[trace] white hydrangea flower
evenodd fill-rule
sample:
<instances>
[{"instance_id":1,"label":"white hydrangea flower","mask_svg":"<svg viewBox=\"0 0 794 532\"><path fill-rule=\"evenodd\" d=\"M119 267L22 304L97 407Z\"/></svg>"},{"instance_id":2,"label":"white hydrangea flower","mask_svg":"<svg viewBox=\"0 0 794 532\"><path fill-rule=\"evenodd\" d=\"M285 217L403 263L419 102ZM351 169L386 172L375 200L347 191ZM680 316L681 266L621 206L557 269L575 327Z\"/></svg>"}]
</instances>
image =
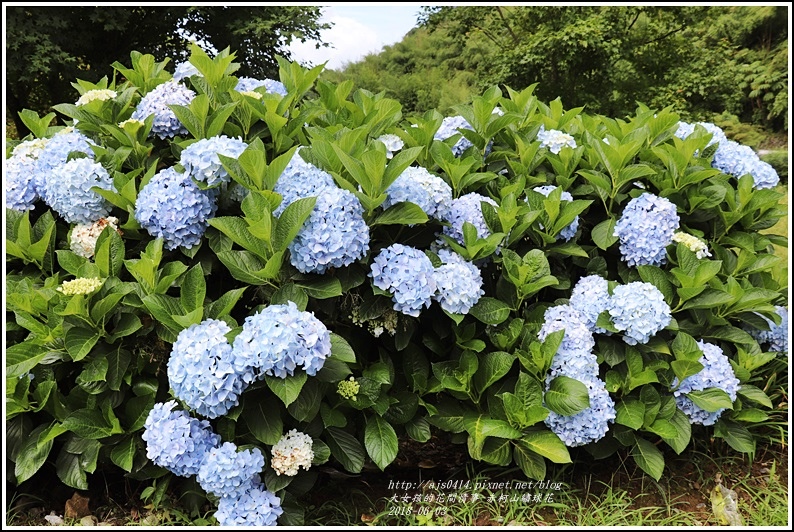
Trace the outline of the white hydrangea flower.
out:
<instances>
[{"instance_id":1,"label":"white hydrangea flower","mask_svg":"<svg viewBox=\"0 0 794 532\"><path fill-rule=\"evenodd\" d=\"M107 226L111 227L121 234L118 228L119 219L112 216L108 216L89 224L81 223L76 225L72 231L70 239L70 249L75 253L85 258L89 259L93 257L98 237Z\"/></svg>"},{"instance_id":2,"label":"white hydrangea flower","mask_svg":"<svg viewBox=\"0 0 794 532\"><path fill-rule=\"evenodd\" d=\"M394 152L398 151L404 147L404 143L400 137L396 135L392 134L384 134L379 137L375 140L382 142L386 146L387 152L387 158L392 159Z\"/></svg>"},{"instance_id":3,"label":"white hydrangea flower","mask_svg":"<svg viewBox=\"0 0 794 532\"><path fill-rule=\"evenodd\" d=\"M12 157L22 157L37 160L39 155L46 145L49 140L48 138L38 138L36 139L24 141L13 148Z\"/></svg>"},{"instance_id":4,"label":"white hydrangea flower","mask_svg":"<svg viewBox=\"0 0 794 532\"><path fill-rule=\"evenodd\" d=\"M708 251L706 243L702 241L693 235L679 231L673 234L672 240L678 243L682 243L688 247L692 252L696 253L697 258L701 259L705 257L712 257L711 253Z\"/></svg>"},{"instance_id":5,"label":"white hydrangea flower","mask_svg":"<svg viewBox=\"0 0 794 532\"><path fill-rule=\"evenodd\" d=\"M310 468L314 455L312 448L312 437L293 429L285 435L273 446L271 451L272 455L271 466L278 475L282 475L293 476L297 474L299 467L303 467L306 471Z\"/></svg>"},{"instance_id":6,"label":"white hydrangea flower","mask_svg":"<svg viewBox=\"0 0 794 532\"><path fill-rule=\"evenodd\" d=\"M91 102L96 100L103 101L109 100L114 98L118 95L115 91L107 89L97 89L93 90L90 90L85 93L79 98L75 104L76 106L80 106L85 105Z\"/></svg>"}]
</instances>

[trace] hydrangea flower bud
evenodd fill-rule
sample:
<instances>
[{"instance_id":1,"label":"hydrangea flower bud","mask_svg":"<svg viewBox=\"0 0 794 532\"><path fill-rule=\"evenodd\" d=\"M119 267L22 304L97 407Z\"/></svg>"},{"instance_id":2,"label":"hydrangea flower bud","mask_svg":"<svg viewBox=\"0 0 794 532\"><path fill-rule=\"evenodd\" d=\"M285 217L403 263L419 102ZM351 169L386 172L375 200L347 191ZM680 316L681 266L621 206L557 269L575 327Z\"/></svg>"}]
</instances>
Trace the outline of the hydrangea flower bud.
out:
<instances>
[{"instance_id":1,"label":"hydrangea flower bud","mask_svg":"<svg viewBox=\"0 0 794 532\"><path fill-rule=\"evenodd\" d=\"M679 227L679 217L677 213L675 204L666 199L646 192L628 203L615 226L614 235L620 239L620 250L623 258L629 266L648 265L663 265L666 261L666 247L672 242L673 235Z\"/></svg>"},{"instance_id":2,"label":"hydrangea flower bud","mask_svg":"<svg viewBox=\"0 0 794 532\"><path fill-rule=\"evenodd\" d=\"M96 89L94 90L90 90L86 92L79 98L75 104L77 106L82 106L94 101L107 101L116 98L117 94L115 91L106 89Z\"/></svg>"},{"instance_id":3,"label":"hydrangea flower bud","mask_svg":"<svg viewBox=\"0 0 794 532\"><path fill-rule=\"evenodd\" d=\"M86 295L94 292L101 286L103 281L98 278L78 278L70 281L64 281L61 286L55 289L65 295Z\"/></svg>"},{"instance_id":4,"label":"hydrangea flower bud","mask_svg":"<svg viewBox=\"0 0 794 532\"><path fill-rule=\"evenodd\" d=\"M179 476L187 477L197 474L204 459L210 450L220 445L220 436L214 433L208 421L195 419L182 410L173 410L177 404L174 400L163 403L156 403L149 413L144 424L143 440L147 442L147 457L157 465L165 468Z\"/></svg>"},{"instance_id":5,"label":"hydrangea flower bud","mask_svg":"<svg viewBox=\"0 0 794 532\"><path fill-rule=\"evenodd\" d=\"M172 166L155 174L139 193L136 204L135 217L139 224L153 236L163 238L166 249L172 250L180 246L190 248L199 243L209 224L208 220L215 214L217 193L216 189L200 190L187 173L178 173Z\"/></svg>"},{"instance_id":6,"label":"hydrangea flower bud","mask_svg":"<svg viewBox=\"0 0 794 532\"><path fill-rule=\"evenodd\" d=\"M411 316L418 317L423 306L429 307L436 288L433 265L429 258L421 251L415 248L397 243L381 250L371 265L370 276L375 286L392 294L393 309Z\"/></svg>"},{"instance_id":7,"label":"hydrangea flower bud","mask_svg":"<svg viewBox=\"0 0 794 532\"><path fill-rule=\"evenodd\" d=\"M702 241L693 235L680 231L675 233L672 238L673 242L682 243L691 251L695 253L698 259L701 259L707 257L711 257L711 254L708 250L706 243Z\"/></svg>"},{"instance_id":8,"label":"hydrangea flower bud","mask_svg":"<svg viewBox=\"0 0 794 532\"><path fill-rule=\"evenodd\" d=\"M292 428L287 434L283 435L277 443L271 448L272 458L270 465L277 475L293 476L297 474L300 467L302 467L306 470L310 469L314 454L312 448L313 441L311 437Z\"/></svg>"},{"instance_id":9,"label":"hydrangea flower bud","mask_svg":"<svg viewBox=\"0 0 794 532\"><path fill-rule=\"evenodd\" d=\"M360 390L360 384L354 379L356 378L350 375L349 379L345 380L339 382L337 388L337 392L341 397L355 401L357 400L356 397Z\"/></svg>"}]
</instances>

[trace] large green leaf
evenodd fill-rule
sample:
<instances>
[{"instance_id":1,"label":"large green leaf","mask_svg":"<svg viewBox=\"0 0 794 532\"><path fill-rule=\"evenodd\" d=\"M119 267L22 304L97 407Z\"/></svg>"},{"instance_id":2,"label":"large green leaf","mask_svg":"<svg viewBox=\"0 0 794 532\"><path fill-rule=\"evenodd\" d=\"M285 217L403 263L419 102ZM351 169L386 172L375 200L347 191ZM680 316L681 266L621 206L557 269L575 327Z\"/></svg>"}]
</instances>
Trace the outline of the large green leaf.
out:
<instances>
[{"instance_id":1,"label":"large green leaf","mask_svg":"<svg viewBox=\"0 0 794 532\"><path fill-rule=\"evenodd\" d=\"M480 299L469 311L470 314L480 321L489 325L498 325L508 318L511 308L501 300L485 296Z\"/></svg>"},{"instance_id":2,"label":"large green leaf","mask_svg":"<svg viewBox=\"0 0 794 532\"><path fill-rule=\"evenodd\" d=\"M571 459L568 449L563 441L554 433L548 430L533 430L521 438L520 442L526 445L527 448L547 458L556 463L570 463Z\"/></svg>"},{"instance_id":3,"label":"large green leaf","mask_svg":"<svg viewBox=\"0 0 794 532\"><path fill-rule=\"evenodd\" d=\"M363 467L365 456L364 449L359 441L352 435L339 428L333 427L327 429L328 434L327 443L331 451L332 456L348 471L352 473L360 473Z\"/></svg>"},{"instance_id":4,"label":"large green leaf","mask_svg":"<svg viewBox=\"0 0 794 532\"><path fill-rule=\"evenodd\" d=\"M516 463L528 478L538 480L544 480L546 477L546 465L543 457L529 448L524 442L518 440L513 442L514 446L513 457Z\"/></svg>"},{"instance_id":5,"label":"large green leaf","mask_svg":"<svg viewBox=\"0 0 794 532\"><path fill-rule=\"evenodd\" d=\"M242 417L248 427L255 438L266 445L275 445L279 440L283 434L283 424L280 410L269 405L262 401L250 400L245 402L245 406L242 413Z\"/></svg>"},{"instance_id":6,"label":"large green leaf","mask_svg":"<svg viewBox=\"0 0 794 532\"><path fill-rule=\"evenodd\" d=\"M559 375L550 382L549 387L544 396L548 408L560 415L565 416L572 416L589 407L590 403L588 389L582 382L564 375Z\"/></svg>"},{"instance_id":7,"label":"large green leaf","mask_svg":"<svg viewBox=\"0 0 794 532\"><path fill-rule=\"evenodd\" d=\"M642 438L637 437L634 446L632 447L631 454L638 466L644 471L657 481L661 478L665 465L664 458L660 450L650 442Z\"/></svg>"},{"instance_id":8,"label":"large green leaf","mask_svg":"<svg viewBox=\"0 0 794 532\"><path fill-rule=\"evenodd\" d=\"M72 327L66 332L65 339L65 345L67 350L73 361L79 361L86 357L90 352L99 339L99 334L93 331L79 327Z\"/></svg>"},{"instance_id":9,"label":"large green leaf","mask_svg":"<svg viewBox=\"0 0 794 532\"><path fill-rule=\"evenodd\" d=\"M302 371L298 371L292 376L288 376L285 378L280 378L272 376L265 376L265 381L270 390L280 398L286 407L296 400L307 380L307 374Z\"/></svg>"},{"instance_id":10,"label":"large green leaf","mask_svg":"<svg viewBox=\"0 0 794 532\"><path fill-rule=\"evenodd\" d=\"M20 447L16 456L15 471L15 475L17 483L21 483L29 479L39 470L46 460L53 446L54 440L49 438L45 443L39 444L39 437L45 430L49 428L47 425L40 425L34 429L26 438Z\"/></svg>"},{"instance_id":11,"label":"large green leaf","mask_svg":"<svg viewBox=\"0 0 794 532\"><path fill-rule=\"evenodd\" d=\"M378 416L373 416L369 418L365 427L364 440L366 449L368 454L379 468L383 471L395 458L398 451L398 442L396 433L393 427L385 420Z\"/></svg>"}]
</instances>

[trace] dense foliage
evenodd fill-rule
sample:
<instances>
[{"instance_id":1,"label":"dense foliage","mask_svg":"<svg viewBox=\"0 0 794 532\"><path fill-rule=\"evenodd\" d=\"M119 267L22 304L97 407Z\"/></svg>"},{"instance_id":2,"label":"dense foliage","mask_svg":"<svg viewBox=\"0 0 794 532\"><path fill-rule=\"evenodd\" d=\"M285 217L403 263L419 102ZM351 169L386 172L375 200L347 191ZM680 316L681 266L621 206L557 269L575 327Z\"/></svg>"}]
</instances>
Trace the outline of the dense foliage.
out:
<instances>
[{"instance_id":1,"label":"dense foliage","mask_svg":"<svg viewBox=\"0 0 794 532\"><path fill-rule=\"evenodd\" d=\"M155 6L105 5L100 9L89 6L29 6L4 6L6 59L5 72L7 111L22 137L30 133L17 114L25 108L47 113L51 105L69 100L74 92L70 82L76 78L97 82L106 72L107 65L136 51L179 61L187 58L185 51L190 40L195 40L205 46L219 50L229 47L243 53L240 74L263 77L277 77L276 54L289 58L288 44L294 40L319 40L320 32L328 26L319 22L320 8L313 6L187 6Z\"/></svg>"},{"instance_id":2,"label":"dense foliage","mask_svg":"<svg viewBox=\"0 0 794 532\"><path fill-rule=\"evenodd\" d=\"M404 112L422 112L431 107L447 114L453 105L470 99L492 85L523 87L538 82L537 96L547 102L559 96L566 105L621 118L632 113L638 100L656 108L671 107L687 119L713 121L713 116L725 112L743 121L777 132L788 129L788 51L787 6L446 6L426 8L421 26L408 34L402 41L328 76L336 82L350 78L356 85L374 92L384 91L404 104Z\"/></svg>"},{"instance_id":3,"label":"dense foliage","mask_svg":"<svg viewBox=\"0 0 794 532\"><path fill-rule=\"evenodd\" d=\"M306 69L279 57L279 80L238 78L234 55L225 49L213 58L194 45L189 64L178 64L179 80L152 56L131 52L129 65L115 61L113 81L77 81L75 101L54 106L69 126L49 126L55 114L20 113L33 135L8 145L6 155L6 407L9 480L18 484L42 478L52 469L66 486L85 490L97 472L110 467L151 484L144 496L158 498L172 481L218 505L215 517L222 525L300 524L301 500L318 478L316 466L327 462L352 473L390 466L402 438L426 443L433 433L466 446L472 459L502 466L515 464L530 478L545 479L547 462L570 463L570 448L582 448L596 459L627 455L655 480L665 471L664 452L681 453L695 439L719 438L741 453L755 453L755 431L773 405L763 388L771 361L788 356L786 288L772 272L781 261L772 251L787 238L763 233L781 218L775 171L712 124L683 122L673 110L638 106L629 118L615 119L536 98L534 84L519 90L490 88L446 117L433 110L406 120L399 101L342 83L317 80L322 67Z\"/></svg>"}]
</instances>

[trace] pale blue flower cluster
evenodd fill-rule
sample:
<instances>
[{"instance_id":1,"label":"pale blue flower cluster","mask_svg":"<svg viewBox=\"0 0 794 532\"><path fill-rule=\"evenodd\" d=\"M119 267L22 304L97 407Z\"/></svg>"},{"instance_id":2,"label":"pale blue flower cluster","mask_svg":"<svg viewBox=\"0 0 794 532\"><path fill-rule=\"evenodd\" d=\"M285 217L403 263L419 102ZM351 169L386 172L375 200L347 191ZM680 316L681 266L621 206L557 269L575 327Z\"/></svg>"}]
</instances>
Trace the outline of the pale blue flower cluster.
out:
<instances>
[{"instance_id":1,"label":"pale blue flower cluster","mask_svg":"<svg viewBox=\"0 0 794 532\"><path fill-rule=\"evenodd\" d=\"M613 235L620 239L620 250L623 258L629 266L650 265L660 266L666 262L666 247L672 243L674 234L679 227L680 219L676 211L676 205L667 199L647 192L629 201L615 227Z\"/></svg>"},{"instance_id":2,"label":"pale blue flower cluster","mask_svg":"<svg viewBox=\"0 0 794 532\"><path fill-rule=\"evenodd\" d=\"M468 129L473 131L473 127L461 116L457 115L444 118L439 128L434 135L434 139L442 141L455 135L460 133L459 129ZM452 151L455 156L459 156L465 151L474 145L469 140L462 136L452 147Z\"/></svg>"},{"instance_id":3,"label":"pale blue flower cluster","mask_svg":"<svg viewBox=\"0 0 794 532\"><path fill-rule=\"evenodd\" d=\"M750 147L728 139L722 129L714 124L705 122L696 123L702 126L713 136L707 145L719 144L712 161L712 166L722 172L738 178L750 173L754 180L754 187L759 189L774 188L780 180L776 170L768 163L762 161L754 150ZM679 122L679 126L676 132L677 137L684 139L694 132L695 124L690 124L683 122Z\"/></svg>"},{"instance_id":4,"label":"pale blue flower cluster","mask_svg":"<svg viewBox=\"0 0 794 532\"><path fill-rule=\"evenodd\" d=\"M225 336L231 329L224 321L209 319L182 330L178 335L173 347L167 367L169 383L174 395L181 400L190 408L200 414L209 418L216 418L227 413L230 409L239 404L239 397L244 388L244 382L235 371L232 348Z\"/></svg>"},{"instance_id":5,"label":"pale blue flower cluster","mask_svg":"<svg viewBox=\"0 0 794 532\"><path fill-rule=\"evenodd\" d=\"M202 76L198 69L193 64L186 60L176 65L173 76L173 80L177 81L181 81L183 79L191 77L195 75Z\"/></svg>"},{"instance_id":6,"label":"pale blue flower cluster","mask_svg":"<svg viewBox=\"0 0 794 532\"><path fill-rule=\"evenodd\" d=\"M615 288L609 300L608 310L614 327L623 334L623 339L628 345L644 344L648 342L650 338L670 324L672 318L670 307L665 301L661 292L653 284L642 282L632 282L625 285L621 285Z\"/></svg>"},{"instance_id":7,"label":"pale blue flower cluster","mask_svg":"<svg viewBox=\"0 0 794 532\"><path fill-rule=\"evenodd\" d=\"M220 525L226 527L253 526L259 527L266 526L277 526L277 519L283 512L279 497L267 490L261 481L251 481L250 483L240 487L232 495L224 495L219 501L217 510L214 514Z\"/></svg>"},{"instance_id":8,"label":"pale blue flower cluster","mask_svg":"<svg viewBox=\"0 0 794 532\"><path fill-rule=\"evenodd\" d=\"M541 141L540 148L545 148L554 154L558 154L564 146L565 147L576 148L577 145L573 136L558 130L545 130L545 126L541 125L540 129L537 134L537 139Z\"/></svg>"},{"instance_id":9,"label":"pale blue flower cluster","mask_svg":"<svg viewBox=\"0 0 794 532\"><path fill-rule=\"evenodd\" d=\"M275 184L273 191L282 196L282 203L272 212L277 217L295 200L318 195L323 188L330 187L335 187L336 185L331 175L303 159L297 150Z\"/></svg>"},{"instance_id":10,"label":"pale blue flower cluster","mask_svg":"<svg viewBox=\"0 0 794 532\"><path fill-rule=\"evenodd\" d=\"M610 332L595 325L600 314L608 309L609 299L608 284L607 280L598 275L590 275L585 277L580 278L572 290L569 302L570 306L577 310L583 315L587 328L594 333L603 334L611 334Z\"/></svg>"},{"instance_id":11,"label":"pale blue flower cluster","mask_svg":"<svg viewBox=\"0 0 794 532\"><path fill-rule=\"evenodd\" d=\"M687 415L692 423L709 426L715 423L725 409L720 409L714 412L710 412L698 406L685 395L691 392L704 390L708 388L718 388L726 392L732 401L735 401L741 383L735 374L728 358L718 346L707 342L698 341L698 345L704 355L698 361L703 365L703 369L697 373L684 379L678 388L673 392L677 406ZM673 388L678 385L677 377L672 384Z\"/></svg>"},{"instance_id":12,"label":"pale blue flower cluster","mask_svg":"<svg viewBox=\"0 0 794 532\"><path fill-rule=\"evenodd\" d=\"M375 286L392 294L393 309L411 316L418 317L423 306L429 307L436 288L433 264L424 252L412 247L396 243L381 250L371 264L370 276Z\"/></svg>"},{"instance_id":13,"label":"pale blue flower cluster","mask_svg":"<svg viewBox=\"0 0 794 532\"><path fill-rule=\"evenodd\" d=\"M163 237L165 248L172 250L180 246L190 248L199 243L209 224L208 220L214 216L217 206L217 189L200 190L187 173L179 173L172 166L162 170L153 176L140 192L136 201L135 218L143 228L155 237Z\"/></svg>"},{"instance_id":14,"label":"pale blue flower cluster","mask_svg":"<svg viewBox=\"0 0 794 532\"><path fill-rule=\"evenodd\" d=\"M34 204L39 198L34 178L36 171L36 159L28 157L13 156L5 160L4 167L4 176L6 196L5 204L7 208L18 211L25 211L34 209Z\"/></svg>"},{"instance_id":15,"label":"pale blue flower cluster","mask_svg":"<svg viewBox=\"0 0 794 532\"><path fill-rule=\"evenodd\" d=\"M174 113L168 106L173 105L188 106L195 96L195 92L173 79L159 85L144 96L138 104L131 118L142 121L151 115L155 115L150 135L156 135L161 139L172 138L176 135L184 135L189 132L178 119Z\"/></svg>"},{"instance_id":16,"label":"pale blue flower cluster","mask_svg":"<svg viewBox=\"0 0 794 532\"><path fill-rule=\"evenodd\" d=\"M238 451L236 444L229 442L225 442L219 446L213 448L207 453L198 470L197 479L202 488L208 493L212 493L218 497L233 496L238 490L247 488L263 469L265 464L264 456L258 448L248 450Z\"/></svg>"},{"instance_id":17,"label":"pale blue flower cluster","mask_svg":"<svg viewBox=\"0 0 794 532\"><path fill-rule=\"evenodd\" d=\"M547 309L544 315L544 323L538 335L542 342L550 333L565 330L563 340L552 360L549 373L546 378L546 391L556 376L566 376L580 381L588 388L589 406L583 410L571 416L563 416L551 410L544 422L568 447L576 447L600 440L607 432L609 428L608 424L614 421L616 414L614 402L607 392L605 383L598 378L599 369L596 356L593 352L595 342L592 333L586 325L587 317L570 305L560 305Z\"/></svg>"},{"instance_id":18,"label":"pale blue flower cluster","mask_svg":"<svg viewBox=\"0 0 794 532\"><path fill-rule=\"evenodd\" d=\"M383 204L384 210L400 202L409 201L418 205L428 216L442 219L449 205L452 201L452 189L443 179L431 173L423 167L413 166L406 168L386 190L387 198Z\"/></svg>"},{"instance_id":19,"label":"pale blue flower cluster","mask_svg":"<svg viewBox=\"0 0 794 532\"><path fill-rule=\"evenodd\" d=\"M165 468L177 475L187 477L197 474L202 462L209 451L220 444L220 436L214 433L208 421L195 419L182 410L172 411L177 403L173 401L155 404L146 419L142 439L147 442L147 457L157 465Z\"/></svg>"},{"instance_id":20,"label":"pale blue flower cluster","mask_svg":"<svg viewBox=\"0 0 794 532\"><path fill-rule=\"evenodd\" d=\"M565 241L571 240L575 235L579 225L579 215L570 224L561 230L557 236L557 240L562 239ZM536 187L533 190L540 193L548 197L551 192L557 188L553 185L547 185ZM561 200L568 201L573 201L573 197L568 191L563 191L561 195Z\"/></svg>"},{"instance_id":21,"label":"pale blue flower cluster","mask_svg":"<svg viewBox=\"0 0 794 532\"><path fill-rule=\"evenodd\" d=\"M286 96L288 92L285 86L279 81L270 79L260 80L248 77L238 78L238 82L234 89L240 92L252 91L257 88L264 86L268 93L277 94L282 96Z\"/></svg>"},{"instance_id":22,"label":"pale blue flower cluster","mask_svg":"<svg viewBox=\"0 0 794 532\"><path fill-rule=\"evenodd\" d=\"M387 158L390 159L394 157L394 153L398 151L404 147L404 143L402 139L397 135L393 134L384 134L375 139L376 140L381 142L385 145L387 153Z\"/></svg>"},{"instance_id":23,"label":"pale blue flower cluster","mask_svg":"<svg viewBox=\"0 0 794 532\"><path fill-rule=\"evenodd\" d=\"M443 227L443 233L452 238L461 245L464 245L463 230L463 226L465 222L471 223L475 228L479 238L487 238L491 233L485 221L482 211L481 202L485 201L497 207L497 203L488 197L472 192L451 201L448 209L445 214L444 218L450 225Z\"/></svg>"},{"instance_id":24,"label":"pale blue flower cluster","mask_svg":"<svg viewBox=\"0 0 794 532\"><path fill-rule=\"evenodd\" d=\"M437 292L431 297L438 302L445 311L456 314L467 314L471 308L476 304L484 293L482 286L483 280L479 268L456 253L448 250L440 250L438 255L444 264L434 270L434 278Z\"/></svg>"},{"instance_id":25,"label":"pale blue flower cluster","mask_svg":"<svg viewBox=\"0 0 794 532\"><path fill-rule=\"evenodd\" d=\"M776 312L781 318L781 325L776 325L773 321L765 317L764 318L769 325L769 330L753 330L749 333L757 340L759 344L768 344L769 351L787 355L788 353L788 311L786 307L780 306L775 306Z\"/></svg>"},{"instance_id":26,"label":"pale blue flower cluster","mask_svg":"<svg viewBox=\"0 0 794 532\"><path fill-rule=\"evenodd\" d=\"M89 224L108 215L112 206L109 202L90 188L95 187L106 190L115 190L111 177L102 165L88 158L80 158L72 160L54 168L44 183L44 187L39 192L46 203L69 223L80 223Z\"/></svg>"},{"instance_id":27,"label":"pale blue flower cluster","mask_svg":"<svg viewBox=\"0 0 794 532\"><path fill-rule=\"evenodd\" d=\"M33 178L36 191L41 197L47 181L51 180L54 169L66 163L70 152L78 152L86 154L89 158L94 159L94 153L90 147L96 145L93 141L81 133L70 128L66 128L55 135L49 140L39 154L36 163L35 173Z\"/></svg>"},{"instance_id":28,"label":"pale blue flower cluster","mask_svg":"<svg viewBox=\"0 0 794 532\"><path fill-rule=\"evenodd\" d=\"M363 217L363 209L358 199L350 192L335 186L330 186L317 190L318 195L314 208L296 236L288 246L291 264L303 273L323 273L330 267L339 268L350 264L363 257L369 249L370 234L369 227Z\"/></svg>"},{"instance_id":29,"label":"pale blue flower cluster","mask_svg":"<svg viewBox=\"0 0 794 532\"><path fill-rule=\"evenodd\" d=\"M219 154L227 157L236 158L249 146L239 138L231 138L224 135L220 135L206 139L201 139L185 148L180 154L180 163L188 174L197 180L206 183L209 187L230 182L230 177L220 161Z\"/></svg>"},{"instance_id":30,"label":"pale blue flower cluster","mask_svg":"<svg viewBox=\"0 0 794 532\"><path fill-rule=\"evenodd\" d=\"M233 342L234 362L236 371L247 384L267 375L283 378L293 375L296 368L301 365L308 375L313 376L323 367L325 360L331 353L330 334L325 325L310 312L300 311L292 300L286 304L270 305L259 312L246 318L242 330Z\"/></svg>"}]
</instances>

